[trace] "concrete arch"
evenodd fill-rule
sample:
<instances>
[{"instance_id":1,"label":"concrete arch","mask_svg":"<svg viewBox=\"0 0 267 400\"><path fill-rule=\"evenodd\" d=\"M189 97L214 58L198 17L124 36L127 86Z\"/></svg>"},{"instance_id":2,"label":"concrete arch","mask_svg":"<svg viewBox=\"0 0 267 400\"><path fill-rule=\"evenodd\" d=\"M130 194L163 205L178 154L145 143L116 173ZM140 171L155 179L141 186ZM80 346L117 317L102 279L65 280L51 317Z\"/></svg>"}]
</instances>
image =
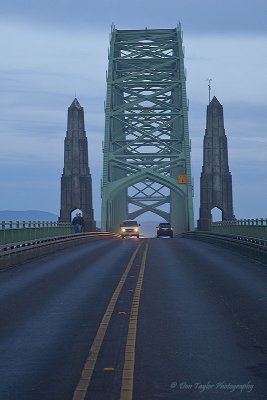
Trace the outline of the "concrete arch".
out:
<instances>
[{"instance_id":1,"label":"concrete arch","mask_svg":"<svg viewBox=\"0 0 267 400\"><path fill-rule=\"evenodd\" d=\"M221 218L217 221L222 221L223 219L223 212L224 212L222 208L222 207L215 206L210 209L211 216L211 220L212 222L216 222L218 217Z\"/></svg>"}]
</instances>

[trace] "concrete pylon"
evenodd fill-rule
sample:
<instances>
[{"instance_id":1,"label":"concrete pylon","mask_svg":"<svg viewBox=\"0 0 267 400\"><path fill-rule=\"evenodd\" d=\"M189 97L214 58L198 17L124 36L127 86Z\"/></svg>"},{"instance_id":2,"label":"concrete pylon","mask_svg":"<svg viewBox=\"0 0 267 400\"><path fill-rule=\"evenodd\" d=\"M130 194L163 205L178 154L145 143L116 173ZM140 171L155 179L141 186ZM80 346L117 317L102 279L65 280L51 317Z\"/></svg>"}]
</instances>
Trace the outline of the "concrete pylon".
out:
<instances>
[{"instance_id":1,"label":"concrete pylon","mask_svg":"<svg viewBox=\"0 0 267 400\"><path fill-rule=\"evenodd\" d=\"M76 97L68 109L67 133L64 144L64 167L61 179L61 199L60 222L71 222L71 213L76 209L81 209L85 223L85 231L95 231L96 227L92 205L92 181L88 161L88 144L84 124L84 111Z\"/></svg>"},{"instance_id":2,"label":"concrete pylon","mask_svg":"<svg viewBox=\"0 0 267 400\"><path fill-rule=\"evenodd\" d=\"M222 220L231 220L235 219L233 211L232 182L232 177L229 170L228 159L228 151L227 138L225 134L224 126L223 107L215 96L207 107L207 117L206 128L203 147L203 164L200 182L200 214L198 222L198 230L210 230L212 219L211 211L215 206L222 211Z\"/></svg>"}]
</instances>

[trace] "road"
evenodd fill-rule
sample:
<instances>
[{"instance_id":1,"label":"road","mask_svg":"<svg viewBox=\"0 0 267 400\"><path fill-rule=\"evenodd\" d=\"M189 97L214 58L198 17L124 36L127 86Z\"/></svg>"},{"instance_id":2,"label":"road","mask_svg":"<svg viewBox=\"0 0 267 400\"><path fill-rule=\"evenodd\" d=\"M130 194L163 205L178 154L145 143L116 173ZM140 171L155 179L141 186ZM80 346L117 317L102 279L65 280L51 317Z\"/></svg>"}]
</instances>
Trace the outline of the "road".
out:
<instances>
[{"instance_id":1,"label":"road","mask_svg":"<svg viewBox=\"0 0 267 400\"><path fill-rule=\"evenodd\" d=\"M98 239L1 272L0 277L0 400L149 400L155 399L262 400L267 398L267 267L259 263L219 247L188 239Z\"/></svg>"}]
</instances>

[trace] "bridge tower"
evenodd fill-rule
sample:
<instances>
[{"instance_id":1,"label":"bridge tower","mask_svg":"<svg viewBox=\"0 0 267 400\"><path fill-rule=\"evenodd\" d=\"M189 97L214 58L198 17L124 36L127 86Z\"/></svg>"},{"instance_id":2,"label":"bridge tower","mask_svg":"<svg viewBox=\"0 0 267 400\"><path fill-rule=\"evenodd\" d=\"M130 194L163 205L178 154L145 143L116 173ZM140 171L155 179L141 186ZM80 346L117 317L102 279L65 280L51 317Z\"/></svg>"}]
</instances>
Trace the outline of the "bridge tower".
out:
<instances>
[{"instance_id":1,"label":"bridge tower","mask_svg":"<svg viewBox=\"0 0 267 400\"><path fill-rule=\"evenodd\" d=\"M193 229L193 211L190 148L188 126L188 104L186 94L182 33L180 26L175 29L139 30L117 30L112 26L107 79L107 92L105 108L105 119L104 162L102 188L102 230L117 230L123 219L134 219L149 211L172 224L178 233Z\"/></svg>"},{"instance_id":2,"label":"bridge tower","mask_svg":"<svg viewBox=\"0 0 267 400\"><path fill-rule=\"evenodd\" d=\"M94 219L92 204L92 181L88 161L88 144L84 124L84 111L76 97L68 109L67 133L64 144L64 167L61 179L61 199L60 222L70 222L71 218L71 214L75 209L79 209L83 212L83 216L85 223L85 231L93 231L97 228Z\"/></svg>"},{"instance_id":3,"label":"bridge tower","mask_svg":"<svg viewBox=\"0 0 267 400\"><path fill-rule=\"evenodd\" d=\"M232 177L229 170L228 159L228 152L227 137L224 128L224 123L223 108L215 95L207 107L207 118L203 149L203 166L200 181L200 215L198 225L198 230L210 230L212 218L211 211L215 206L222 211L222 220L234 220L232 189Z\"/></svg>"}]
</instances>

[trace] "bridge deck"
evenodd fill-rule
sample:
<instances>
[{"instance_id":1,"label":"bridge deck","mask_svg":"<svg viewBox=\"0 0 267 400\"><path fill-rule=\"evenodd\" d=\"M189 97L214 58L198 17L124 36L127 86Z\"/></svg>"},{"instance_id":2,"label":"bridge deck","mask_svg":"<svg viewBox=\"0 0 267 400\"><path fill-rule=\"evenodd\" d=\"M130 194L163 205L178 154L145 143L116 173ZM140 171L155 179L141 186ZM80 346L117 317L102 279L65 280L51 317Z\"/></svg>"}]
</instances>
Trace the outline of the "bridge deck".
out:
<instances>
[{"instance_id":1,"label":"bridge deck","mask_svg":"<svg viewBox=\"0 0 267 400\"><path fill-rule=\"evenodd\" d=\"M72 400L83 370L88 391L83 396L81 390L75 398L96 399L123 399L146 400L163 398L168 399L264 399L267 391L267 345L266 324L267 302L267 273L266 266L221 248L200 242L186 239L162 239L98 240L63 251L0 273L1 324L0 331L0 350L1 354L0 375L0 398L8 400ZM92 376L84 366L86 360L94 366ZM244 390L227 385L249 384ZM140 302L138 295L142 279L142 268L144 272ZM92 346L95 339L99 346L98 354ZM124 386L125 398L121 393L122 381ZM96 353L95 362L90 356ZM129 335L130 312L132 316ZM125 358L129 360L126 371ZM133 387L131 396L131 376ZM131 362L134 354L135 364ZM132 257L136 249L136 257Z\"/></svg>"}]
</instances>

